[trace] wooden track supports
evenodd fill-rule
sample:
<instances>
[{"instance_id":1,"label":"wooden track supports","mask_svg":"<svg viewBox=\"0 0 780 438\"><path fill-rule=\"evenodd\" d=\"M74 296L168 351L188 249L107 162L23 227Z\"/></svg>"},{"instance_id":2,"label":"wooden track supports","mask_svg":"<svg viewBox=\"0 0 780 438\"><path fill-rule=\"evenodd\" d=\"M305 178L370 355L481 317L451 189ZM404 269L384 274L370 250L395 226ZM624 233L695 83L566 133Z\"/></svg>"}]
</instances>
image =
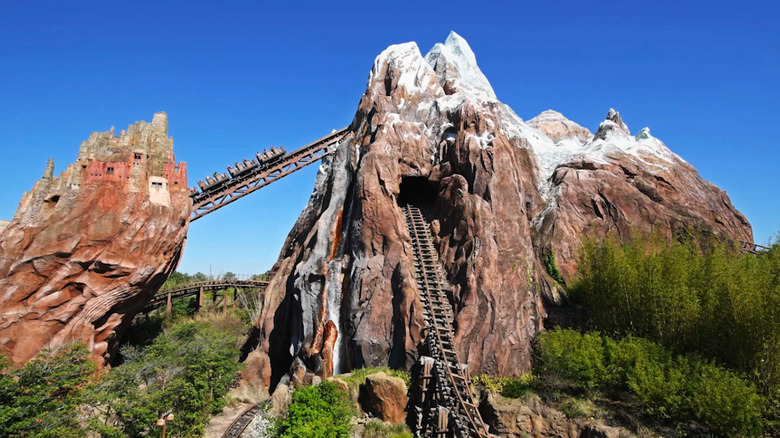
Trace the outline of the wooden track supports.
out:
<instances>
[{"instance_id":1,"label":"wooden track supports","mask_svg":"<svg viewBox=\"0 0 780 438\"><path fill-rule=\"evenodd\" d=\"M404 210L409 234L411 238L414 270L426 324L425 333L425 344L431 357L422 357L420 362L421 386L425 390L419 396L416 408L418 421L416 431L418 435L438 437L471 437L486 438L490 436L486 426L482 419L470 388L467 367L459 361L454 341L453 326L454 316L451 304L447 295L448 284L440 265L429 226L418 207L407 206Z\"/></svg>"}]
</instances>

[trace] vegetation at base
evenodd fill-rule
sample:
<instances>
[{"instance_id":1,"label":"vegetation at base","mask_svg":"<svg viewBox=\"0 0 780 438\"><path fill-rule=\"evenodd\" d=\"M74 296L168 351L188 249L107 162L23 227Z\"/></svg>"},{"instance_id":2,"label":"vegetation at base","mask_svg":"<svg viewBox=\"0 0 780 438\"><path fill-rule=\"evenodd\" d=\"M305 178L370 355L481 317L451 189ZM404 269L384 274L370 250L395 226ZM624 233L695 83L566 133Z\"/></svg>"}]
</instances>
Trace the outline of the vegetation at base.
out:
<instances>
[{"instance_id":1,"label":"vegetation at base","mask_svg":"<svg viewBox=\"0 0 780 438\"><path fill-rule=\"evenodd\" d=\"M660 345L645 339L630 337L617 340L595 333L583 334L569 329L557 329L540 333L537 338L537 372L542 375L552 375L568 380L586 392L607 388L619 389L629 391L644 404L649 413L660 418L682 419L693 418L710 428L713 432L727 436L759 436L762 429L761 417L763 402L754 385L737 374L692 355L676 355Z\"/></svg>"},{"instance_id":2,"label":"vegetation at base","mask_svg":"<svg viewBox=\"0 0 780 438\"><path fill-rule=\"evenodd\" d=\"M405 424L398 424L394 425L386 423L376 419L374 419L367 422L364 426L362 434L362 438L412 438L413 435Z\"/></svg>"},{"instance_id":3,"label":"vegetation at base","mask_svg":"<svg viewBox=\"0 0 780 438\"><path fill-rule=\"evenodd\" d=\"M96 364L88 358L89 352L84 344L74 344L56 351L45 350L18 370L7 359L0 357L0 436L20 436L36 438L53 437L61 437L66 438L87 436L88 426L78 421L79 407L88 400L89 395L85 387L94 376L96 371Z\"/></svg>"},{"instance_id":4,"label":"vegetation at base","mask_svg":"<svg viewBox=\"0 0 780 438\"><path fill-rule=\"evenodd\" d=\"M403 379L408 389L411 385L411 375L406 371L392 369L388 367L374 367L372 368L362 368L353 370L347 375L336 376L342 379L347 383L350 388L356 388L365 383L367 376L381 372L383 372L389 376Z\"/></svg>"},{"instance_id":5,"label":"vegetation at base","mask_svg":"<svg viewBox=\"0 0 780 438\"><path fill-rule=\"evenodd\" d=\"M518 376L502 377L494 377L483 374L472 378L472 384L480 386L493 393L500 394L505 397L510 398L522 398L533 392L534 376L531 373Z\"/></svg>"},{"instance_id":6,"label":"vegetation at base","mask_svg":"<svg viewBox=\"0 0 780 438\"><path fill-rule=\"evenodd\" d=\"M212 414L219 412L225 406L225 395L237 378L239 350L237 344L238 340L230 324L223 322L221 327L212 321L182 321L169 327L144 350L136 350L131 346L122 351L126 362L120 367L115 368L95 389L104 407L103 417L106 421L106 426L114 427L123 436L146 436L153 433L155 419L171 409L176 417L167 427L171 434L182 437L201 436L205 425Z\"/></svg>"},{"instance_id":7,"label":"vegetation at base","mask_svg":"<svg viewBox=\"0 0 780 438\"><path fill-rule=\"evenodd\" d=\"M82 437L86 436L123 437L153 436L158 432L154 422L164 413L173 411L175 418L166 425L171 436L186 437L202 436L203 429L212 414L221 410L225 403L225 394L237 378L239 349L237 332L245 329L244 324L232 316L205 315L196 319L172 320L147 347L128 345L123 348L124 364L99 375L86 347L81 344L74 344L56 351L44 351L21 368L15 369L6 359L0 359L0 436L21 437Z\"/></svg>"},{"instance_id":8,"label":"vegetation at base","mask_svg":"<svg viewBox=\"0 0 780 438\"><path fill-rule=\"evenodd\" d=\"M556 282L563 284L564 282L562 275L559 270L556 264L555 260L555 256L554 252L550 249L550 253L546 256L545 261L545 266L548 273Z\"/></svg>"},{"instance_id":9,"label":"vegetation at base","mask_svg":"<svg viewBox=\"0 0 780 438\"><path fill-rule=\"evenodd\" d=\"M351 418L356 412L356 407L348 398L347 393L334 383L326 381L318 385L299 388L293 393L287 416L281 423L281 438L348 438L352 429Z\"/></svg>"},{"instance_id":10,"label":"vegetation at base","mask_svg":"<svg viewBox=\"0 0 780 438\"><path fill-rule=\"evenodd\" d=\"M579 262L579 278L573 283L572 294L588 314L593 329L614 337L635 336L651 339L681 354L691 353L736 371L753 382L766 400L764 411L764 427L770 435L780 435L780 245L776 241L768 250L749 255L729 244L698 238L668 242L659 235L643 236L636 235L623 244L613 235L601 241L590 240L584 244Z\"/></svg>"}]
</instances>

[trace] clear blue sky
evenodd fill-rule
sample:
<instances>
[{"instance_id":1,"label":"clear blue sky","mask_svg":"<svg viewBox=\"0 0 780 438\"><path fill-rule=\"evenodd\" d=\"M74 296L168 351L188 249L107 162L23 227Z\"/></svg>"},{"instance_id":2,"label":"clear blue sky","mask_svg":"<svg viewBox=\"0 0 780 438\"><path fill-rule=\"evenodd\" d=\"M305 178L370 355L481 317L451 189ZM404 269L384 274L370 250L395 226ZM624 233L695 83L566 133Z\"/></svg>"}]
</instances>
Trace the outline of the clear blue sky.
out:
<instances>
[{"instance_id":1,"label":"clear blue sky","mask_svg":"<svg viewBox=\"0 0 780 438\"><path fill-rule=\"evenodd\" d=\"M150 120L155 111L167 111L177 159L188 162L190 183L262 148L280 144L292 150L351 122L375 56L390 44L416 40L423 53L454 30L468 40L499 98L525 119L552 108L594 131L611 106L619 110L634 133L644 126L699 170L702 176L727 191L736 207L752 222L757 242L764 242L780 229L780 191L778 131L780 124L780 8L776 2L661 1L479 2L358 2L333 5L329 2L171 1L146 2L2 0L0 6L0 166L5 188L0 193L0 219L11 219L21 196L42 174L48 157L54 157L58 172L75 159L79 145L93 131L124 128L136 120ZM180 271L255 273L270 269L291 226L308 200L316 170L315 165L192 224Z\"/></svg>"}]
</instances>

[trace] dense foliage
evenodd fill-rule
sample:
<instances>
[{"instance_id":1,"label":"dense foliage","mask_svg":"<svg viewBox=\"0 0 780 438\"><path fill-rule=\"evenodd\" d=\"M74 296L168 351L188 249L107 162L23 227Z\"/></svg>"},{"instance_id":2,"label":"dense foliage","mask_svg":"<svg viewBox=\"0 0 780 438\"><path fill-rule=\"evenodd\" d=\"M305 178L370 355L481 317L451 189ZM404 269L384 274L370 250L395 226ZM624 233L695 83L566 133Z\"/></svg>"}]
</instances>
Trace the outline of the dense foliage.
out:
<instances>
[{"instance_id":1,"label":"dense foliage","mask_svg":"<svg viewBox=\"0 0 780 438\"><path fill-rule=\"evenodd\" d=\"M348 438L351 430L351 417L356 413L354 403L349 400L347 393L334 383L326 381L318 385L299 388L293 393L287 416L281 424L281 437L286 438Z\"/></svg>"},{"instance_id":2,"label":"dense foliage","mask_svg":"<svg viewBox=\"0 0 780 438\"><path fill-rule=\"evenodd\" d=\"M78 421L79 406L88 401L88 395L85 390L87 383L95 376L96 364L88 358L88 351L83 344L74 344L56 351L43 351L21 368L15 369L9 361L0 356L0 436L37 437L61 437L65 438L86 436L88 426Z\"/></svg>"},{"instance_id":3,"label":"dense foliage","mask_svg":"<svg viewBox=\"0 0 780 438\"><path fill-rule=\"evenodd\" d=\"M660 345L644 339L627 337L619 341L594 333L584 335L572 330L556 330L540 333L537 339L537 373L555 375L569 380L586 391L603 388L612 388L630 391L645 405L648 412L658 417L678 419L692 418L701 422L714 432L724 436L758 436L761 432L761 417L763 400L753 385L736 374L695 356L676 355Z\"/></svg>"},{"instance_id":4,"label":"dense foliage","mask_svg":"<svg viewBox=\"0 0 780 438\"><path fill-rule=\"evenodd\" d=\"M777 386L780 381L780 245L775 245L768 251L753 255L741 253L724 244L707 243L708 251L702 251L697 240L668 243L659 238L635 238L622 246L613 236L601 242L590 241L584 245L580 263L580 276L574 287L574 293L584 305L596 330L615 336L635 335L648 338L681 352L696 352L705 357L755 376L763 387Z\"/></svg>"},{"instance_id":5,"label":"dense foliage","mask_svg":"<svg viewBox=\"0 0 780 438\"><path fill-rule=\"evenodd\" d=\"M742 373L752 379L766 398L765 422L770 433L780 433L780 244L775 243L766 251L749 254L727 244L693 239L668 243L657 236L632 238L624 245L613 236L599 242L591 240L585 244L579 261L580 275L573 287L573 294L588 313L594 329L613 336L640 336L656 341L681 353L694 353Z\"/></svg>"},{"instance_id":6,"label":"dense foliage","mask_svg":"<svg viewBox=\"0 0 780 438\"><path fill-rule=\"evenodd\" d=\"M225 395L237 377L239 352L235 335L228 330L222 330L213 323L188 321L174 325L157 337L152 344L142 351L135 350L131 347L122 352L127 360L123 365L112 370L107 379L96 388L105 409L104 416L108 425L113 426L124 436L145 436L151 434L155 420L168 411L172 411L176 418L166 426L171 434L182 437L201 436L210 415L220 411L225 403Z\"/></svg>"}]
</instances>

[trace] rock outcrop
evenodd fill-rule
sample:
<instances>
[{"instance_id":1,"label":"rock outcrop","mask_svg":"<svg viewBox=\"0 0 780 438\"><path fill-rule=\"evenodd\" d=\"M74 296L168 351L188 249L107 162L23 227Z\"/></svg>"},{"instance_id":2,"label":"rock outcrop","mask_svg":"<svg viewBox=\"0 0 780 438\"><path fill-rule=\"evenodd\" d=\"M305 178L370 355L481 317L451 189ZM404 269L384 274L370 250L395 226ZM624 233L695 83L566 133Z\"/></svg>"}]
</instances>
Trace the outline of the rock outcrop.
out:
<instances>
[{"instance_id":1,"label":"rock outcrop","mask_svg":"<svg viewBox=\"0 0 780 438\"><path fill-rule=\"evenodd\" d=\"M422 341L422 307L413 275L412 252L401 206L417 204L428 216L451 288L450 293L456 314L455 339L461 360L467 362L472 373L517 374L530 369L531 340L545 319L544 297L555 300L555 283L546 272L544 260L554 251L565 279L574 275L576 250L583 236L617 230L663 228L671 234L677 227L695 226L716 234L749 240L752 232L745 218L731 206L726 194L699 177L695 170L644 129L634 138L618 113L612 110L595 135L556 112L546 112L526 123L497 99L466 41L453 32L444 44L437 44L424 58L414 43L391 46L376 58L350 131L335 153L322 162L311 199L289 235L272 273L261 316L257 319L258 347L249 357L250 369L256 370L264 385L275 385L296 359L323 375L364 366L410 367L417 355Z\"/></svg>"},{"instance_id":2,"label":"rock outcrop","mask_svg":"<svg viewBox=\"0 0 780 438\"><path fill-rule=\"evenodd\" d=\"M522 400L509 399L488 392L482 396L479 408L484 421L489 425L491 432L498 436L510 438L523 438L527 437L544 438L628 438L637 436L622 427L613 427L606 424L604 420L581 418L570 419L562 412L542 402L538 396L534 395L529 396Z\"/></svg>"},{"instance_id":3,"label":"rock outcrop","mask_svg":"<svg viewBox=\"0 0 780 438\"><path fill-rule=\"evenodd\" d=\"M84 342L100 364L108 361L119 335L136 313L157 290L176 266L182 251L188 227L191 204L187 186L186 163L175 163L172 138L168 138L166 114L158 112L151 123L137 122L117 137L113 131L92 134L81 146L77 161L58 176L54 177L54 163L50 160L42 178L23 197L13 220L0 231L0 351L17 364L23 364L43 348L53 349L74 341Z\"/></svg>"},{"instance_id":4,"label":"rock outcrop","mask_svg":"<svg viewBox=\"0 0 780 438\"><path fill-rule=\"evenodd\" d=\"M406 384L403 379L396 377L389 376L383 372L378 373L367 376L362 392L360 401L363 411L370 413L381 420L395 424L402 424L405 422L407 415L405 411L408 401Z\"/></svg>"}]
</instances>

